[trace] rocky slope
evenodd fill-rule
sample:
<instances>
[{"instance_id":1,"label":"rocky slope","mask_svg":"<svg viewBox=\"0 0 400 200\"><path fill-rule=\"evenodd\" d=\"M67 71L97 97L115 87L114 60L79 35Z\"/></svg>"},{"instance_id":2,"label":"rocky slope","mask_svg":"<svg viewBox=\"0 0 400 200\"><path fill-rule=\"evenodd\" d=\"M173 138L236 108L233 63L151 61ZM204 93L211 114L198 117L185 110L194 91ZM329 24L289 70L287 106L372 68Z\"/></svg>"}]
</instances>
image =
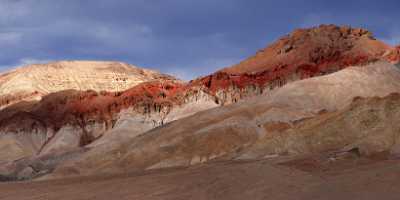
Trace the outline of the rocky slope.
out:
<instances>
[{"instance_id":1,"label":"rocky slope","mask_svg":"<svg viewBox=\"0 0 400 200\"><path fill-rule=\"evenodd\" d=\"M82 91L70 90L53 93L44 97L38 102L21 102L8 107L0 111L0 148L9 150L0 155L0 161L5 164L0 166L0 173L15 176L21 174L37 175L73 157L87 161L83 166L77 165L73 167L80 174L91 174L85 171L87 167L94 170L98 167L105 167L103 172L124 170L124 167L142 169L162 167L185 163L197 163L207 161L211 157L221 157L242 144L242 139L251 144L263 131L263 125L251 121L255 118L264 122L271 120L278 123L271 125L272 129L280 129L279 121L288 122L315 116L319 112L339 110L348 105L354 96L385 96L392 92L399 92L399 74L392 65L380 62L371 65L379 59L397 63L400 51L373 38L371 33L362 29L324 25L316 28L298 30L282 38L257 54L240 64L192 81L187 84L174 80L167 76L157 74L147 82L142 83L124 91L112 92ZM163 157L171 142L179 143L184 135L167 127L176 127L176 130L184 130L186 134L194 134L201 130L222 132L217 136L203 136L205 142L212 141L212 149L220 153L208 155L210 150L201 150L209 144L196 146L194 142L203 140L195 137L181 144L201 153L195 155L189 154L190 159L180 155L169 160ZM146 163L125 162L124 157L154 147L150 145L168 146L164 149L157 149L141 161ZM128 141L142 145L139 149L122 149L115 149ZM209 111L203 111L217 106L230 104L241 100L240 104ZM163 127L166 123L192 115L201 112L197 115ZM262 96L253 101L247 99L254 96ZM140 142L141 138L152 138L145 141L152 143ZM231 138L225 142L221 142L221 137ZM86 149L94 149L79 157ZM326 75L317 80L311 77ZM164 135L153 141L155 135ZM348 68L351 64L359 67ZM170 147L174 153L176 147ZM225 123L233 126L225 127ZM160 151L163 156L159 157Z\"/></svg>"},{"instance_id":2,"label":"rocky slope","mask_svg":"<svg viewBox=\"0 0 400 200\"><path fill-rule=\"evenodd\" d=\"M61 177L75 175L89 175L99 173L114 173L130 171L192 165L217 160L248 159L258 159L283 155L304 154L336 150L345 152L355 148L361 155L370 155L377 152L396 150L398 126L400 95L390 93L400 92L400 74L399 69L387 63L379 62L362 67L351 67L330 75L294 82L274 91L270 95L262 96L243 102L198 113L194 115L165 125L138 136L132 130L122 130L113 133L119 137L104 137L87 146L86 152L58 166L51 177Z\"/></svg>"},{"instance_id":3,"label":"rocky slope","mask_svg":"<svg viewBox=\"0 0 400 200\"><path fill-rule=\"evenodd\" d=\"M35 100L39 99L43 96L54 92L71 89L79 90L112 91L123 91L143 82L160 79L174 79L171 77L151 70L143 69L123 63L117 62L83 61L62 61L60 62L54 62L46 64L37 64L21 67L7 73L0 74L0 108L23 100Z\"/></svg>"},{"instance_id":4,"label":"rocky slope","mask_svg":"<svg viewBox=\"0 0 400 200\"><path fill-rule=\"evenodd\" d=\"M343 26L341 27L333 25L322 25L317 28L303 29L296 30L288 35L281 38L276 42L261 50L254 56L234 66L221 70L230 74L255 73L263 71L267 69L274 71L279 65L289 68L289 72L301 71L301 76L313 76L313 72L312 68L322 68L321 71L326 70L331 67L337 67L349 65L353 65L361 60L366 61L384 56L396 49L374 38L373 34L369 31L361 28L354 28Z\"/></svg>"},{"instance_id":5,"label":"rocky slope","mask_svg":"<svg viewBox=\"0 0 400 200\"><path fill-rule=\"evenodd\" d=\"M293 81L332 73L347 67L357 65L361 65L378 60L385 60L394 64L400 62L399 48L392 47L374 38L372 33L364 29L343 26L327 25L306 29L298 29L274 42L264 49L258 51L257 54L247 59L236 65L221 70L208 76L198 79L193 82L194 85L202 85L218 96L223 103L228 103L235 102L245 97L254 96L264 93Z\"/></svg>"},{"instance_id":6,"label":"rocky slope","mask_svg":"<svg viewBox=\"0 0 400 200\"><path fill-rule=\"evenodd\" d=\"M166 123L218 105L214 97L199 90L192 91L179 81L168 80L162 81L158 80L144 83L122 92L105 92L68 90L47 95L40 101L36 103L23 102L12 105L0 111L0 148L10 149L7 154L2 154L0 160L5 161L15 160L25 157L71 150L87 145L101 137L119 137L118 135L109 133L121 130L136 130L130 136L134 136Z\"/></svg>"}]
</instances>

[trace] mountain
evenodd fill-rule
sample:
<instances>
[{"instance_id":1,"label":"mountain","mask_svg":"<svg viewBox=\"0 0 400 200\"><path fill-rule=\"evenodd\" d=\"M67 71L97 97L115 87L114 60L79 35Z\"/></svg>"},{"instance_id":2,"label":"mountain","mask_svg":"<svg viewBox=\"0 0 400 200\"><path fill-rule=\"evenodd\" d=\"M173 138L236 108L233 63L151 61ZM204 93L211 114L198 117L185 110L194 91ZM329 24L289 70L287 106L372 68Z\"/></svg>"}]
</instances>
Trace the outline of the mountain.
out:
<instances>
[{"instance_id":1,"label":"mountain","mask_svg":"<svg viewBox=\"0 0 400 200\"><path fill-rule=\"evenodd\" d=\"M372 33L364 29L344 26L328 25L322 25L318 27L303 29L298 29L272 43L265 48L260 50L253 56L233 66L225 68L210 75L197 79L192 82L193 85L201 85L205 87L218 97L222 103L231 103L247 97L257 96L261 93L266 93L275 88L280 87L290 82L307 78L329 74L340 70L349 66L362 65L378 60L385 60L394 64L400 62L400 53L399 48L392 47L374 38Z\"/></svg>"},{"instance_id":2,"label":"mountain","mask_svg":"<svg viewBox=\"0 0 400 200\"><path fill-rule=\"evenodd\" d=\"M398 146L397 133L400 116L400 95L395 93L400 93L400 70L392 65L384 62L379 62L362 67L351 67L329 75L317 77L291 83L276 90L270 95L257 97L247 101L198 113L192 116L178 120L148 132L137 137L130 137L135 131L125 130L118 132L119 137L107 137L101 138L88 146L89 151L59 166L52 175L56 177L61 177L73 175L92 175L98 173L115 173L119 172L194 165L201 163L214 161L244 159L261 159L267 157L325 152L358 149L361 155L369 155L384 151L390 151Z\"/></svg>"},{"instance_id":3,"label":"mountain","mask_svg":"<svg viewBox=\"0 0 400 200\"><path fill-rule=\"evenodd\" d=\"M186 86L179 81L171 80L158 80L140 84L122 92L107 92L85 91L67 90L49 94L45 96L38 102L22 102L7 107L0 111L0 149L9 149L8 154L0 154L0 160L14 160L39 154L44 154L75 149L89 144L101 137L118 136L109 132L122 129L135 130L134 136L173 120L217 106L212 96L197 90L190 93Z\"/></svg>"},{"instance_id":4,"label":"mountain","mask_svg":"<svg viewBox=\"0 0 400 200\"><path fill-rule=\"evenodd\" d=\"M46 95L55 92L72 89L78 90L113 91L123 91L143 82L161 79L174 79L170 76L162 74L155 71L145 69L119 62L82 61L61 61L44 64L37 64L21 67L7 73L0 74L0 108L23 100L37 100Z\"/></svg>"},{"instance_id":5,"label":"mountain","mask_svg":"<svg viewBox=\"0 0 400 200\"><path fill-rule=\"evenodd\" d=\"M56 176L77 174L64 172L70 169L78 174L91 174L97 172L117 172L121 170L140 170L165 167L190 163L200 163L223 156L232 157L231 153L254 143L263 132L263 125L266 129L281 130L281 125L286 128L288 122L314 117L319 113L332 112L344 109L356 96L371 97L388 95L393 92L399 92L399 79L398 70L392 65L399 62L399 48L391 47L373 38L372 34L366 30L328 25L323 25L318 27L297 30L273 43L256 55L236 65L186 83L175 80L169 76L157 74L139 84L115 91L110 90L99 92L94 89L87 91L77 88L50 93L42 97L40 101L19 102L0 110L0 151L0 174L12 177L37 177L50 172L56 168ZM269 120L275 122L269 125L257 124ZM64 167L71 158L70 167ZM103 81L100 77L94 81ZM112 68L112 73L119 70ZM147 152L145 156L139 152Z\"/></svg>"},{"instance_id":6,"label":"mountain","mask_svg":"<svg viewBox=\"0 0 400 200\"><path fill-rule=\"evenodd\" d=\"M234 66L220 70L224 72L231 74L256 73L268 70L274 71L284 67L288 73L297 72L299 76L314 76L315 72L320 73L324 73L328 72L335 67L338 68L345 66L359 64L374 60L380 57L385 57L396 49L374 38L373 34L369 31L361 28L353 28L345 26L340 27L333 25L322 25L317 28L301 29L297 29L288 35L281 38L276 42L261 50L255 55Z\"/></svg>"}]
</instances>

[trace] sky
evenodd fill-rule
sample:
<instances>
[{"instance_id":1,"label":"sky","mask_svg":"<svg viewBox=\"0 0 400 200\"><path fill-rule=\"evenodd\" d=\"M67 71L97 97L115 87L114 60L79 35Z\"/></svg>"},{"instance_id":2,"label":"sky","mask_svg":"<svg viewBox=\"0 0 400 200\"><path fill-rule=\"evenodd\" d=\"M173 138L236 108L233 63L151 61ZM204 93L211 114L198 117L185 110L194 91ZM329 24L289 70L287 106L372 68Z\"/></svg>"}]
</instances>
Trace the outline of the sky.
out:
<instances>
[{"instance_id":1,"label":"sky","mask_svg":"<svg viewBox=\"0 0 400 200\"><path fill-rule=\"evenodd\" d=\"M222 68L239 62L275 40L297 28L311 27L324 23L366 28L373 32L377 38L391 44L400 44L400 1L395 0L257 0L63 0L0 0L0 72L8 70L17 66L61 60L112 60L126 62L137 66L154 69L177 76L182 79L189 80L195 77L208 74Z\"/></svg>"}]
</instances>

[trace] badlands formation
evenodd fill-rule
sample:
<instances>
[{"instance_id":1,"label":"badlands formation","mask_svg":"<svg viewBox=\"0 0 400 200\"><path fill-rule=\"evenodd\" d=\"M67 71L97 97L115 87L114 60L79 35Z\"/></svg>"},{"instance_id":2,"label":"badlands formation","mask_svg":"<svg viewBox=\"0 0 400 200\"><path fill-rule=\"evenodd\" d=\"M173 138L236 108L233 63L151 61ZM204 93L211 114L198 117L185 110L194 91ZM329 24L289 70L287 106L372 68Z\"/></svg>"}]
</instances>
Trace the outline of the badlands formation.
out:
<instances>
[{"instance_id":1,"label":"badlands formation","mask_svg":"<svg viewBox=\"0 0 400 200\"><path fill-rule=\"evenodd\" d=\"M151 80L168 79L173 78L151 70L143 69L123 63L117 62L83 61L61 61L44 64L37 64L21 67L7 73L0 75L0 108L22 100L38 100L43 96L51 93L70 89L81 90L110 91L123 91L132 87L140 83L146 82Z\"/></svg>"},{"instance_id":2,"label":"badlands formation","mask_svg":"<svg viewBox=\"0 0 400 200\"><path fill-rule=\"evenodd\" d=\"M400 70L391 64L380 62L364 66L350 67L333 74L290 83L274 91L269 95L262 96L228 106L213 109L198 113L192 116L178 120L133 138L123 135L136 135L135 131L125 130L115 132L119 137L104 137L87 146L91 150L74 159L59 166L51 176L62 177L70 175L92 175L100 172L105 173L115 173L123 171L154 169L169 167L188 166L206 162L213 160L259 159L287 154L291 155L317 153L332 150L343 151L355 149L362 155L368 155L383 151L393 151L400 146L398 139L398 126L400 117L399 106L400 94ZM122 136L129 139L120 140Z\"/></svg>"},{"instance_id":3,"label":"badlands formation","mask_svg":"<svg viewBox=\"0 0 400 200\"><path fill-rule=\"evenodd\" d=\"M46 181L39 183L25 183L34 187L45 187L64 183L51 179L65 180L77 192L76 182L87 180L86 184L90 185L96 182L107 191L112 189L103 186L108 182L117 185L119 181L137 182L135 187L164 188L166 196L152 196L152 191L128 193L123 198L162 199L167 196L172 199L186 199L190 197L190 193L172 193L185 177L204 178L202 183L193 180L201 189L186 188L187 192L198 193L199 199L264 199L266 190L281 191L290 190L289 180L295 180L297 185L310 182L310 188L297 188L298 191L314 191L323 195L330 192L321 190L324 177L331 180L337 191L332 197L340 198L348 181L355 177L360 167L365 167L369 176L375 173L370 167L395 175L395 170L389 169L388 159L398 165L396 158L400 156L399 132L400 108L400 48L388 45L374 38L368 30L330 25L322 25L308 29L299 29L273 43L253 56L238 64L186 83L177 80L169 76L119 63L65 62L28 66L0 76L0 88L6 88L0 98L3 108L0 112L0 179L5 181L37 179ZM48 73L43 73L43 68L60 71L54 72L62 82L53 81ZM62 193L56 193L57 188L49 187L48 197L62 199ZM241 182L254 188L228 198L243 186ZM323 169L339 173L344 178L339 181ZM121 180L122 174L116 179L106 176L122 173L132 178ZM212 184L223 190L210 190L205 186ZM97 191L86 198L107 198L103 195L96 196ZM385 178L374 178L389 183L400 184ZM24 190L19 194L32 195L32 191ZM148 181L155 178L163 181L159 183ZM9 184L8 188L18 187L18 184ZM92 71L96 71L96 77L91 79ZM210 191L213 196L201 196ZM17 195L3 191L11 197ZM359 180L361 186L367 180ZM275 198L288 199L283 195ZM244 174L248 174L252 179L247 179ZM86 64L92 67L78 67ZM272 182L264 183L270 177ZM313 198L306 195L304 199Z\"/></svg>"}]
</instances>

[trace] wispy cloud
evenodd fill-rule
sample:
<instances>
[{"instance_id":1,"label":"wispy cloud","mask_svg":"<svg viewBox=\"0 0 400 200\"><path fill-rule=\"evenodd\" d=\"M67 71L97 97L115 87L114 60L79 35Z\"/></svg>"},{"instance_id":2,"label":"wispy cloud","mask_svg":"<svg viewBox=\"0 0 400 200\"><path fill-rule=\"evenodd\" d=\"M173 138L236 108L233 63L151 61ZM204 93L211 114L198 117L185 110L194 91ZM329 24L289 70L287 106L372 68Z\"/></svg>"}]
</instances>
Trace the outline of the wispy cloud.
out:
<instances>
[{"instance_id":1,"label":"wispy cloud","mask_svg":"<svg viewBox=\"0 0 400 200\"><path fill-rule=\"evenodd\" d=\"M35 64L42 64L51 62L52 61L47 59L43 59L27 58L22 58L24 59L20 59L19 63L18 61L18 66L21 66Z\"/></svg>"},{"instance_id":2,"label":"wispy cloud","mask_svg":"<svg viewBox=\"0 0 400 200\"><path fill-rule=\"evenodd\" d=\"M388 36L381 39L386 43L394 46L400 45L400 29L398 28L397 28L393 29L393 30L389 32Z\"/></svg>"},{"instance_id":3,"label":"wispy cloud","mask_svg":"<svg viewBox=\"0 0 400 200\"><path fill-rule=\"evenodd\" d=\"M28 16L31 12L30 8L34 2L30 0L21 1L19 0L3 0L0 5L0 24L7 26L13 23L14 23L24 17Z\"/></svg>"},{"instance_id":4,"label":"wispy cloud","mask_svg":"<svg viewBox=\"0 0 400 200\"><path fill-rule=\"evenodd\" d=\"M2 73L13 69L18 67L22 67L27 65L38 64L42 64L51 62L51 60L45 59L26 58L23 58L18 61L18 62L8 65L0 65L0 73Z\"/></svg>"},{"instance_id":5,"label":"wispy cloud","mask_svg":"<svg viewBox=\"0 0 400 200\"><path fill-rule=\"evenodd\" d=\"M198 77L201 76L207 75L213 73L215 70L220 69L231 66L239 62L241 58L211 58L213 59L208 59L202 60L195 62L188 66L179 66L169 67L166 71L165 69L164 73L170 74L179 78L180 79L188 81Z\"/></svg>"},{"instance_id":6,"label":"wispy cloud","mask_svg":"<svg viewBox=\"0 0 400 200\"><path fill-rule=\"evenodd\" d=\"M317 26L321 24L328 24L335 23L335 19L334 18L331 14L325 13L312 13L308 14L304 17L302 22L299 27L306 28Z\"/></svg>"},{"instance_id":7,"label":"wispy cloud","mask_svg":"<svg viewBox=\"0 0 400 200\"><path fill-rule=\"evenodd\" d=\"M185 79L189 79L212 72L222 67L231 65L252 54L276 38L291 31L293 28L314 26L323 23L345 24L372 27L371 31L376 32L390 43L397 43L397 34L392 34L389 38L385 29L397 23L396 19L400 17L399 12L395 12L400 5L398 0L387 0L384 4L377 0L370 0L367 5L363 0L356 0L344 3L344 0L332 1L315 1L311 2L286 0L277 1L257 0L251 2L244 0L204 0L200 1L176 0L163 1L127 0L110 1L106 0L74 0L64 1L44 0L0 0L0 50L0 68L24 65L26 58L35 58L39 60L118 60L141 66L152 66L160 71L173 73Z\"/></svg>"},{"instance_id":8,"label":"wispy cloud","mask_svg":"<svg viewBox=\"0 0 400 200\"><path fill-rule=\"evenodd\" d=\"M0 46L3 45L10 45L10 44L14 45L20 41L22 36L22 33L16 32L0 32Z\"/></svg>"}]
</instances>

